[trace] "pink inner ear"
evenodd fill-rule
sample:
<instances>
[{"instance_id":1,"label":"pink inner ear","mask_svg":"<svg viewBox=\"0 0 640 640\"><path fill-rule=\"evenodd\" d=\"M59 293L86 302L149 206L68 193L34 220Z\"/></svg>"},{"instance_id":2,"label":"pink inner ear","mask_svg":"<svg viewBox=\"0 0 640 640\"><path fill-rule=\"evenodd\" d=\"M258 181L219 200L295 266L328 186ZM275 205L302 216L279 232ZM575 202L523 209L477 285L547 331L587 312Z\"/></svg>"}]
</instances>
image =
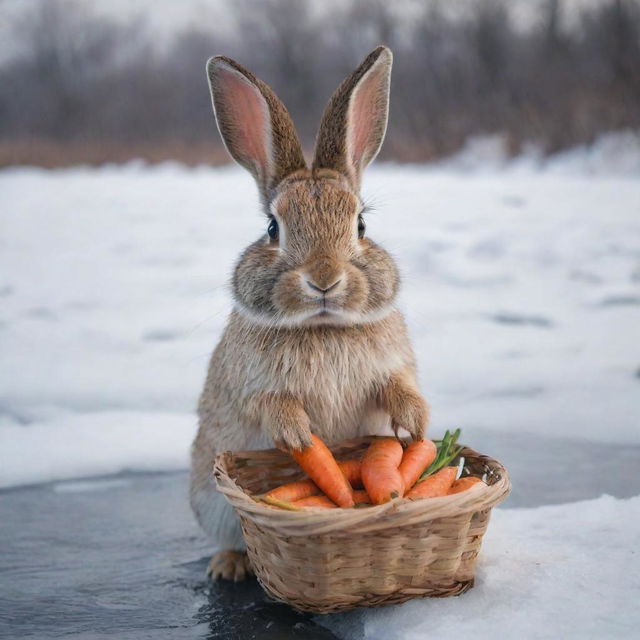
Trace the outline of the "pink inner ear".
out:
<instances>
[{"instance_id":1,"label":"pink inner ear","mask_svg":"<svg viewBox=\"0 0 640 640\"><path fill-rule=\"evenodd\" d=\"M384 67L374 67L363 78L353 93L348 115L348 148L351 156L351 160L357 170L365 166L373 159L380 147L386 123L385 83L386 79Z\"/></svg>"},{"instance_id":2,"label":"pink inner ear","mask_svg":"<svg viewBox=\"0 0 640 640\"><path fill-rule=\"evenodd\" d=\"M224 102L224 110L230 128L226 133L226 140L232 151L249 163L253 164L260 177L267 175L270 153L270 120L268 107L259 90L238 72L228 67L221 67L218 71L217 83L220 90L218 98Z\"/></svg>"}]
</instances>

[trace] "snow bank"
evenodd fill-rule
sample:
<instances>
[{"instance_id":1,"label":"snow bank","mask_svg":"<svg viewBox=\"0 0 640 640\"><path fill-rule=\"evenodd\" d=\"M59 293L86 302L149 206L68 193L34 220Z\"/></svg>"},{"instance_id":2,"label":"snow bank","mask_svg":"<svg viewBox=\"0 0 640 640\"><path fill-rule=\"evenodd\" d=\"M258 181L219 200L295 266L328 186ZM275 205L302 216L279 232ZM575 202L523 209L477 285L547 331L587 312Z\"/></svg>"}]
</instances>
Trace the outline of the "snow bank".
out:
<instances>
[{"instance_id":1,"label":"snow bank","mask_svg":"<svg viewBox=\"0 0 640 640\"><path fill-rule=\"evenodd\" d=\"M640 538L640 497L624 500L604 496L598 499L566 505L524 509L495 509L485 538L478 566L476 587L462 596L443 599L414 600L403 605L319 618L320 623L347 635L363 625L365 640L407 640L476 638L480 640L493 640L497 638L525 638L532 640L554 638L629 638L635 636L640 622L640 609L637 605L640 592L640 557L637 552L637 543Z\"/></svg>"},{"instance_id":2,"label":"snow bank","mask_svg":"<svg viewBox=\"0 0 640 640\"><path fill-rule=\"evenodd\" d=\"M0 172L2 241L0 257L0 468L2 486L130 469L184 467L195 421L194 411L210 354L222 330L231 304L226 283L239 252L265 229L250 176L236 168L192 170L169 164L150 169L134 162L128 166L63 170L7 169ZM453 167L381 167L368 171L364 194L375 209L368 217L368 233L395 254L405 278L400 303L407 317L418 359L422 387L433 408L432 434L451 428L530 431L544 435L617 442L640 442L640 387L637 345L640 322L640 181L628 177L540 171L531 166L466 173Z\"/></svg>"},{"instance_id":3,"label":"snow bank","mask_svg":"<svg viewBox=\"0 0 640 640\"><path fill-rule=\"evenodd\" d=\"M472 137L460 152L437 163L434 167L447 171L486 172L505 171L509 173L520 172L542 172L546 174L583 176L587 175L640 177L640 132L631 130L603 134L591 144L578 146L546 157L539 145L529 144L516 159L509 156L506 138L499 135Z\"/></svg>"},{"instance_id":4,"label":"snow bank","mask_svg":"<svg viewBox=\"0 0 640 640\"><path fill-rule=\"evenodd\" d=\"M52 479L67 479L112 474L128 470L147 471L184 469L188 466L188 444L195 434L195 417L187 414L150 413L118 411L107 411L98 413L69 414L44 422L33 423L27 426L7 425L0 427L0 487L48 481Z\"/></svg>"}]
</instances>

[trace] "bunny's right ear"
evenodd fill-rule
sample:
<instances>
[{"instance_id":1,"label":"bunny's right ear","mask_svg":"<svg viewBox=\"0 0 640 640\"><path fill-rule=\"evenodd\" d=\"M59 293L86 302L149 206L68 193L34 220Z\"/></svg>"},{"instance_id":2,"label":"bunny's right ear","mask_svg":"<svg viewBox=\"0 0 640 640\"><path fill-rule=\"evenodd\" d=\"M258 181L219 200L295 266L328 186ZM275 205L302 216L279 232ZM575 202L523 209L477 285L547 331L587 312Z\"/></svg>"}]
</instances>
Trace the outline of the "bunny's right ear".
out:
<instances>
[{"instance_id":1,"label":"bunny's right ear","mask_svg":"<svg viewBox=\"0 0 640 640\"><path fill-rule=\"evenodd\" d=\"M269 86L259 80L235 61L222 56L215 56L208 61L207 70L214 111L219 131L227 149L235 161L250 171L256 180L264 204L268 204L272 192L281 180L296 170L306 168L300 142L288 111Z\"/></svg>"},{"instance_id":2,"label":"bunny's right ear","mask_svg":"<svg viewBox=\"0 0 640 640\"><path fill-rule=\"evenodd\" d=\"M376 156L382 144L386 130L388 115L390 78L392 63L392 53L387 47L379 46L369 54L352 74L345 79L332 96L324 112L317 137L313 168L326 168L335 170L346 176L355 188L359 189L363 170Z\"/></svg>"}]
</instances>

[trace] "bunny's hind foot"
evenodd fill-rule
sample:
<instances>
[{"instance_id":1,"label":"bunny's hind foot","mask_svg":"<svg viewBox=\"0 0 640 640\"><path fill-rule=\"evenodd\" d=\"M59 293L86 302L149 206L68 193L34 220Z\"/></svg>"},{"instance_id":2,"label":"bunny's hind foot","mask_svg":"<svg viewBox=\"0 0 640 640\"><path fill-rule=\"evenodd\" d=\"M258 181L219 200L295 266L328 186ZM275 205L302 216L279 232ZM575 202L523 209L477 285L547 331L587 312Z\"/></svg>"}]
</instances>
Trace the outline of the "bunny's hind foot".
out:
<instances>
[{"instance_id":1,"label":"bunny's hind foot","mask_svg":"<svg viewBox=\"0 0 640 640\"><path fill-rule=\"evenodd\" d=\"M232 580L237 583L243 581L253 572L246 552L234 550L225 550L214 554L207 568L207 576L214 580L221 578L227 580Z\"/></svg>"}]
</instances>

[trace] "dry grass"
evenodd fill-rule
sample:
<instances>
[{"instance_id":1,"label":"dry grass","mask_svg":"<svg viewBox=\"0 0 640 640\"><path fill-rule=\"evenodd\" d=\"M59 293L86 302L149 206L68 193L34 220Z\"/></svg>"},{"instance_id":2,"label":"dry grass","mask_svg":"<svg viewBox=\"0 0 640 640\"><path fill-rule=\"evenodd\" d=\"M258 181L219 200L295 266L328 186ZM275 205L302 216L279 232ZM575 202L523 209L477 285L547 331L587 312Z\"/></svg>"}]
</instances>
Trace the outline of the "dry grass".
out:
<instances>
[{"instance_id":1,"label":"dry grass","mask_svg":"<svg viewBox=\"0 0 640 640\"><path fill-rule=\"evenodd\" d=\"M98 166L109 163L119 164L138 159L153 164L169 161L176 161L192 166L202 164L217 166L230 163L229 156L223 148L209 143L187 143L183 141L175 141L151 143L124 143L91 141L69 142L41 139L20 139L16 140L0 140L0 167L15 166L37 166L47 168L60 168L78 165Z\"/></svg>"},{"instance_id":2,"label":"dry grass","mask_svg":"<svg viewBox=\"0 0 640 640\"><path fill-rule=\"evenodd\" d=\"M30 139L0 140L0 167L15 166L34 166L53 169L79 165L100 166L106 164L121 164L134 160L142 160L151 164L173 161L192 166L200 165L221 166L231 163L231 159L223 146L210 143L189 143L182 141L159 141L155 143L126 143L93 141L67 142L48 139L28 138ZM460 149L464 140L448 149L437 149L428 144L406 143L392 138L386 142L379 160L390 160L400 162L431 162ZM309 159L312 151L307 149L306 155Z\"/></svg>"}]
</instances>

